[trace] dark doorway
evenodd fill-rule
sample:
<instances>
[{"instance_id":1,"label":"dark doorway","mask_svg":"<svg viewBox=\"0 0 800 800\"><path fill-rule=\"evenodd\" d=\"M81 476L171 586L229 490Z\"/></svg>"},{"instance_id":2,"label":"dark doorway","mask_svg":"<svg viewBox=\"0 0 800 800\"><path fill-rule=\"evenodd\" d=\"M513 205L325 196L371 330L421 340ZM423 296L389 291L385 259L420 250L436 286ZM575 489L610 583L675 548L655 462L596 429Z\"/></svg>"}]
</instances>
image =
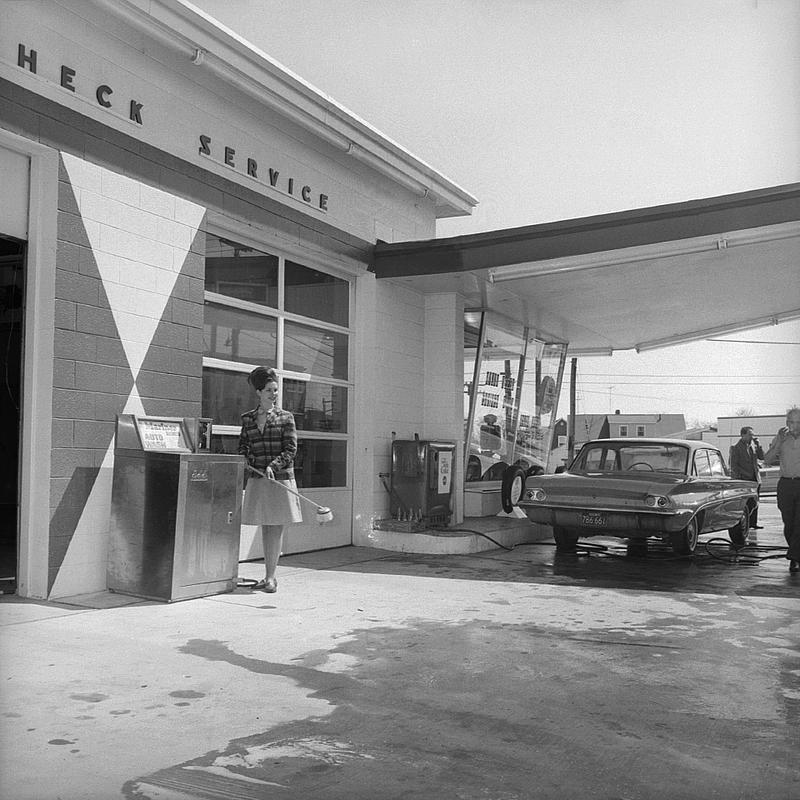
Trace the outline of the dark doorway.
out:
<instances>
[{"instance_id":1,"label":"dark doorway","mask_svg":"<svg viewBox=\"0 0 800 800\"><path fill-rule=\"evenodd\" d=\"M24 312L25 242L0 236L0 363L2 367L0 371L0 591L6 594L15 592L17 584L19 510L19 473L22 367L22 351Z\"/></svg>"}]
</instances>

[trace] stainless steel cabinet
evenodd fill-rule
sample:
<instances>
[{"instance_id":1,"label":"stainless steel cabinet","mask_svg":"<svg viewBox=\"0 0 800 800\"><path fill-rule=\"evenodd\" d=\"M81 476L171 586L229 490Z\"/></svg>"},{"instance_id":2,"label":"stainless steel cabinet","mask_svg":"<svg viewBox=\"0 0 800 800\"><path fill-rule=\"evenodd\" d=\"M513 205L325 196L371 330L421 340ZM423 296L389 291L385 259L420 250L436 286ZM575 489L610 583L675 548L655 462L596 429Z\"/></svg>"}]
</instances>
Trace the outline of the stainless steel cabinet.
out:
<instances>
[{"instance_id":1,"label":"stainless steel cabinet","mask_svg":"<svg viewBox=\"0 0 800 800\"><path fill-rule=\"evenodd\" d=\"M244 462L239 456L190 451L192 438L189 434L179 442L186 442L185 449L161 450L147 448L147 437L133 436L129 425L137 426L138 420L129 417L118 421L118 434L113 477L107 586L111 591L154 599L171 601L211 595L234 590L237 578Z\"/></svg>"}]
</instances>

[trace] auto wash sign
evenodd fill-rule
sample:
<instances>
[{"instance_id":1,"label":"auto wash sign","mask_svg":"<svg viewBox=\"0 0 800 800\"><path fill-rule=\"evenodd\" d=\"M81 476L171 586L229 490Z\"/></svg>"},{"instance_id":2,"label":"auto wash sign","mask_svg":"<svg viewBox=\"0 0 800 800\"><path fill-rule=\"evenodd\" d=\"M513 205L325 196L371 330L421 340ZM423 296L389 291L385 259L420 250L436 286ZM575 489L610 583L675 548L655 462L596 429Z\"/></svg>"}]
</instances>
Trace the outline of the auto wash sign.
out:
<instances>
[{"instance_id":1,"label":"auto wash sign","mask_svg":"<svg viewBox=\"0 0 800 800\"><path fill-rule=\"evenodd\" d=\"M207 101L200 101L196 94L203 91L197 84L185 85L183 75L167 73L159 80L153 70L167 70L138 51L120 53L120 62L130 58L144 60L140 63L117 63L97 54L103 48L83 47L68 39L52 39L54 32L42 25L42 43L21 32L26 28L10 13L0 28L0 74L32 91L155 147L263 194L279 193L283 199L323 215L329 211L330 192L318 185L323 173L307 163L313 159L286 135L282 143L258 138L261 132L248 117L236 124L236 110L227 108L217 95L210 95Z\"/></svg>"}]
</instances>

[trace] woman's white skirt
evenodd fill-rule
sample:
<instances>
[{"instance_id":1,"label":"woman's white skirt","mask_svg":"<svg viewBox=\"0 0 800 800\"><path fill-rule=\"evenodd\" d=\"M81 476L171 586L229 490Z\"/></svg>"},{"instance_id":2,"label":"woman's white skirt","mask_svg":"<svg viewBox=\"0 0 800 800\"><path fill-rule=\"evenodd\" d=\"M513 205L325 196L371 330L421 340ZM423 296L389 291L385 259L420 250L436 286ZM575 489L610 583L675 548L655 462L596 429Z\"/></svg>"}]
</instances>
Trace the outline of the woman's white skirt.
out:
<instances>
[{"instance_id":1,"label":"woman's white skirt","mask_svg":"<svg viewBox=\"0 0 800 800\"><path fill-rule=\"evenodd\" d=\"M264 478L250 476L247 482L243 502L241 522L247 525L282 525L303 522L299 498L283 489L278 483L297 491L295 479L274 481Z\"/></svg>"}]
</instances>

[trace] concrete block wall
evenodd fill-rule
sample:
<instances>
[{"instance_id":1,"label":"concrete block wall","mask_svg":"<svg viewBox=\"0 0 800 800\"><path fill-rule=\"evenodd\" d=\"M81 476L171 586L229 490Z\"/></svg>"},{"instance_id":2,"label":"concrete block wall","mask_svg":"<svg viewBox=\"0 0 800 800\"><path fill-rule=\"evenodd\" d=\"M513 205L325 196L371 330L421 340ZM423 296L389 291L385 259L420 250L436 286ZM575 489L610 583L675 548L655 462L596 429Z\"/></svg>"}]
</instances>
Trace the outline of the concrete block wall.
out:
<instances>
[{"instance_id":1,"label":"concrete block wall","mask_svg":"<svg viewBox=\"0 0 800 800\"><path fill-rule=\"evenodd\" d=\"M115 418L120 413L199 417L202 373L203 283L204 240L201 231L206 208L64 152L61 158L56 265L53 394L53 436L50 467L51 513L48 586L51 598L105 589Z\"/></svg>"},{"instance_id":2,"label":"concrete block wall","mask_svg":"<svg viewBox=\"0 0 800 800\"><path fill-rule=\"evenodd\" d=\"M370 244L231 181L227 181L0 78L0 127L62 153L59 187L53 379L52 462L42 468L43 481L51 473L51 529L48 536L47 585L51 598L105 588L105 555L112 462L108 451L116 414L126 410L174 416L198 415L201 395L203 244L197 237L200 210L208 209L243 226L268 226L271 240L300 244L366 263ZM159 313L152 301L165 302ZM51 453L41 453L45 463Z\"/></svg>"}]
</instances>

